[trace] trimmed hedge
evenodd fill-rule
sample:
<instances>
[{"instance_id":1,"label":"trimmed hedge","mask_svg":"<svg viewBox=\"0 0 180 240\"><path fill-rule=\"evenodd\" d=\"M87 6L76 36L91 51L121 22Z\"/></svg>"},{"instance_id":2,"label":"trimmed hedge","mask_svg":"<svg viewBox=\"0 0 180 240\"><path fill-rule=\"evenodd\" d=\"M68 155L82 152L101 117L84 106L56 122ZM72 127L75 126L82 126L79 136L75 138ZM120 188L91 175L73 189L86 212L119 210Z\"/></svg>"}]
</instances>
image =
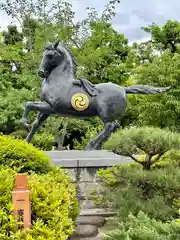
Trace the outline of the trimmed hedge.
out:
<instances>
[{"instance_id":1,"label":"trimmed hedge","mask_svg":"<svg viewBox=\"0 0 180 240\"><path fill-rule=\"evenodd\" d=\"M77 216L79 212L77 199L75 197L75 189L68 176L65 175L63 169L57 169L46 174L38 175L36 173L30 174L28 180L31 193L32 215L32 228L27 232L17 230L16 227L17 222L16 221L11 214L12 210L12 191L14 184L15 176L16 172L8 167L4 168L1 167L0 174L0 207L0 239L3 240L58 240L66 240L72 233L74 225L74 221Z\"/></svg>"},{"instance_id":2,"label":"trimmed hedge","mask_svg":"<svg viewBox=\"0 0 180 240\"><path fill-rule=\"evenodd\" d=\"M49 157L44 154L44 153L37 149L31 144L26 143L24 140L21 140L15 139L9 136L0 136L0 165L7 166L8 166L14 169L18 172L20 172L20 173L33 171L37 173L45 173L49 171L54 167L50 166L50 161Z\"/></svg>"}]
</instances>

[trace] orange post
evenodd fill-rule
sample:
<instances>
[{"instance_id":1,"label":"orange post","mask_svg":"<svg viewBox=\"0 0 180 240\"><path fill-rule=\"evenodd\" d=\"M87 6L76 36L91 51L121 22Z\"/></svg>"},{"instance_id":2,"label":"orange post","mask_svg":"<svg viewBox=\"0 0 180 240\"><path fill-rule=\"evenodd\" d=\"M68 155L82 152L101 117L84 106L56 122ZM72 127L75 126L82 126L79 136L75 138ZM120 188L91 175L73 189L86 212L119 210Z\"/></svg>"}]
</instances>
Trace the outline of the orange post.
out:
<instances>
[{"instance_id":1,"label":"orange post","mask_svg":"<svg viewBox=\"0 0 180 240\"><path fill-rule=\"evenodd\" d=\"M14 214L17 216L19 224L18 223L18 228L21 229L29 229L31 226L31 210L30 195L30 191L28 188L27 178L27 174L17 174L16 176L15 187L13 190L12 194L12 198L14 210ZM21 225L20 223L21 221Z\"/></svg>"}]
</instances>

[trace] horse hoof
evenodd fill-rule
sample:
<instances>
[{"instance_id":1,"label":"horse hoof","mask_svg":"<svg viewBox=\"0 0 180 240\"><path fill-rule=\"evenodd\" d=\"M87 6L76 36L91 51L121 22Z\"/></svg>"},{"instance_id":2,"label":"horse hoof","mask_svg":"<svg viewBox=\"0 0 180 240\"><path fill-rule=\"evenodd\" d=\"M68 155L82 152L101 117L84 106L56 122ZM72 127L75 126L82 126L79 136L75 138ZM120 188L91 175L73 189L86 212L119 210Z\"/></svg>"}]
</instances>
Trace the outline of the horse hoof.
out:
<instances>
[{"instance_id":1,"label":"horse hoof","mask_svg":"<svg viewBox=\"0 0 180 240\"><path fill-rule=\"evenodd\" d=\"M90 141L87 145L83 150L86 151L91 151L95 149L93 148L97 145L96 141L92 141L94 140Z\"/></svg>"},{"instance_id":2,"label":"horse hoof","mask_svg":"<svg viewBox=\"0 0 180 240\"><path fill-rule=\"evenodd\" d=\"M31 127L27 122L26 119L22 118L20 121L21 126L22 126L28 133Z\"/></svg>"},{"instance_id":3,"label":"horse hoof","mask_svg":"<svg viewBox=\"0 0 180 240\"><path fill-rule=\"evenodd\" d=\"M90 147L86 147L82 150L85 151L89 151L94 150Z\"/></svg>"},{"instance_id":4,"label":"horse hoof","mask_svg":"<svg viewBox=\"0 0 180 240\"><path fill-rule=\"evenodd\" d=\"M85 151L89 151L93 150L93 147L91 145L87 145L83 150Z\"/></svg>"},{"instance_id":5,"label":"horse hoof","mask_svg":"<svg viewBox=\"0 0 180 240\"><path fill-rule=\"evenodd\" d=\"M101 150L102 148L103 147L99 144L98 144L94 146L93 150Z\"/></svg>"},{"instance_id":6,"label":"horse hoof","mask_svg":"<svg viewBox=\"0 0 180 240\"><path fill-rule=\"evenodd\" d=\"M121 125L119 123L115 122L114 125L114 129L115 131L121 128Z\"/></svg>"}]
</instances>

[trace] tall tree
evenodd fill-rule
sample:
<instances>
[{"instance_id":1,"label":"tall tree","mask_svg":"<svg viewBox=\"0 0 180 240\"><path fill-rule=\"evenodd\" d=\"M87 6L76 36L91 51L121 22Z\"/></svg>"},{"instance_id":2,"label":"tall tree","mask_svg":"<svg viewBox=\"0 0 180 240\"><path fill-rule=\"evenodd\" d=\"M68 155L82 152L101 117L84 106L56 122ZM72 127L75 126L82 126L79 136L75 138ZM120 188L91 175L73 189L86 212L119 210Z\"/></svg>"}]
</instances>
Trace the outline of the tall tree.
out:
<instances>
[{"instance_id":1,"label":"tall tree","mask_svg":"<svg viewBox=\"0 0 180 240\"><path fill-rule=\"evenodd\" d=\"M23 38L23 34L19 32L16 25L10 25L6 28L8 29L7 31L3 31L2 34L2 35L4 39L4 43L8 45L15 45L17 43L22 43Z\"/></svg>"},{"instance_id":2,"label":"tall tree","mask_svg":"<svg viewBox=\"0 0 180 240\"><path fill-rule=\"evenodd\" d=\"M122 84L126 81L128 76L128 72L126 68L126 62L127 58L130 48L128 45L128 40L121 34L114 30L110 24L105 22L99 21L91 22L91 35L82 46L81 51L79 51L77 58L82 68L80 74L85 76L94 83L104 82L108 82L110 81L118 84Z\"/></svg>"},{"instance_id":3,"label":"tall tree","mask_svg":"<svg viewBox=\"0 0 180 240\"><path fill-rule=\"evenodd\" d=\"M180 36L180 23L176 21L170 21L170 20L162 27L161 27L156 24L155 23L148 27L145 27L143 28L145 32L151 33L151 36L152 42L157 48L158 49L162 51L169 49L172 53L179 52Z\"/></svg>"},{"instance_id":4,"label":"tall tree","mask_svg":"<svg viewBox=\"0 0 180 240\"><path fill-rule=\"evenodd\" d=\"M148 63L144 65L137 68L134 77L138 83L151 85L158 86L171 86L172 88L170 91L164 94L153 95L138 97L139 101L138 106L133 105L138 113L138 121L136 122L140 125L150 125L157 126L162 128L166 127L175 130L180 131L180 123L179 119L180 113L180 86L179 82L180 74L179 70L180 68L180 54L174 54L166 50L162 55L155 58L152 63Z\"/></svg>"}]
</instances>

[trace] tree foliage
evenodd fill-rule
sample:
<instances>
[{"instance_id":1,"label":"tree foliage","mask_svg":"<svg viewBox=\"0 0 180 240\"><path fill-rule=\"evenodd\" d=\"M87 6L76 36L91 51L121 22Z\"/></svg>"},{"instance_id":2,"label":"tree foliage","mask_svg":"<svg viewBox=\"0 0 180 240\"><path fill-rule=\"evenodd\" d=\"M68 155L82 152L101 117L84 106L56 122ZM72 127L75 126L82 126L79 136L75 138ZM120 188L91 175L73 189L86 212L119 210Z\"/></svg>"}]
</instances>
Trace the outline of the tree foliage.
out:
<instances>
[{"instance_id":1,"label":"tree foliage","mask_svg":"<svg viewBox=\"0 0 180 240\"><path fill-rule=\"evenodd\" d=\"M8 31L3 31L2 35L4 38L4 43L7 45L15 45L15 44L20 42L21 43L22 43L23 37L22 33L19 32L16 25L12 26L14 25L9 25L8 27Z\"/></svg>"},{"instance_id":2,"label":"tree foliage","mask_svg":"<svg viewBox=\"0 0 180 240\"><path fill-rule=\"evenodd\" d=\"M180 104L179 78L180 56L179 54L173 54L167 51L160 56L155 58L154 58L153 62L142 65L136 68L134 76L133 76L139 83L152 85L157 86L170 86L173 88L169 92L160 95L160 94L152 96L147 96L139 97L139 104L136 108L139 114L136 123L139 125L151 125L163 128L166 127L173 130L179 130L180 125L179 124Z\"/></svg>"},{"instance_id":3,"label":"tree foliage","mask_svg":"<svg viewBox=\"0 0 180 240\"><path fill-rule=\"evenodd\" d=\"M128 40L121 34L114 30L110 24L105 22L99 21L90 23L91 31L91 35L86 41L83 45L82 48L77 57L81 66L84 70L80 72L82 74L94 83L107 82L112 82L123 85L129 76L129 72L127 70L128 65L127 60L130 49L128 45Z\"/></svg>"},{"instance_id":4,"label":"tree foliage","mask_svg":"<svg viewBox=\"0 0 180 240\"><path fill-rule=\"evenodd\" d=\"M179 239L180 237L180 226L178 221L174 221L166 223L152 219L151 219L143 212L139 212L138 216L137 217L130 213L126 222L120 222L119 225L118 229L109 233L105 236L105 240L125 240L129 239L134 240L138 239L139 240L143 240L145 239L152 240L156 239L161 240L168 240Z\"/></svg>"},{"instance_id":5,"label":"tree foliage","mask_svg":"<svg viewBox=\"0 0 180 240\"><path fill-rule=\"evenodd\" d=\"M162 27L161 27L154 23L150 26L148 27L144 27L145 32L151 33L152 37L152 42L159 50L163 51L168 49L169 50L173 53L177 52L179 48L180 38L180 23L176 21L172 21L170 20Z\"/></svg>"}]
</instances>

